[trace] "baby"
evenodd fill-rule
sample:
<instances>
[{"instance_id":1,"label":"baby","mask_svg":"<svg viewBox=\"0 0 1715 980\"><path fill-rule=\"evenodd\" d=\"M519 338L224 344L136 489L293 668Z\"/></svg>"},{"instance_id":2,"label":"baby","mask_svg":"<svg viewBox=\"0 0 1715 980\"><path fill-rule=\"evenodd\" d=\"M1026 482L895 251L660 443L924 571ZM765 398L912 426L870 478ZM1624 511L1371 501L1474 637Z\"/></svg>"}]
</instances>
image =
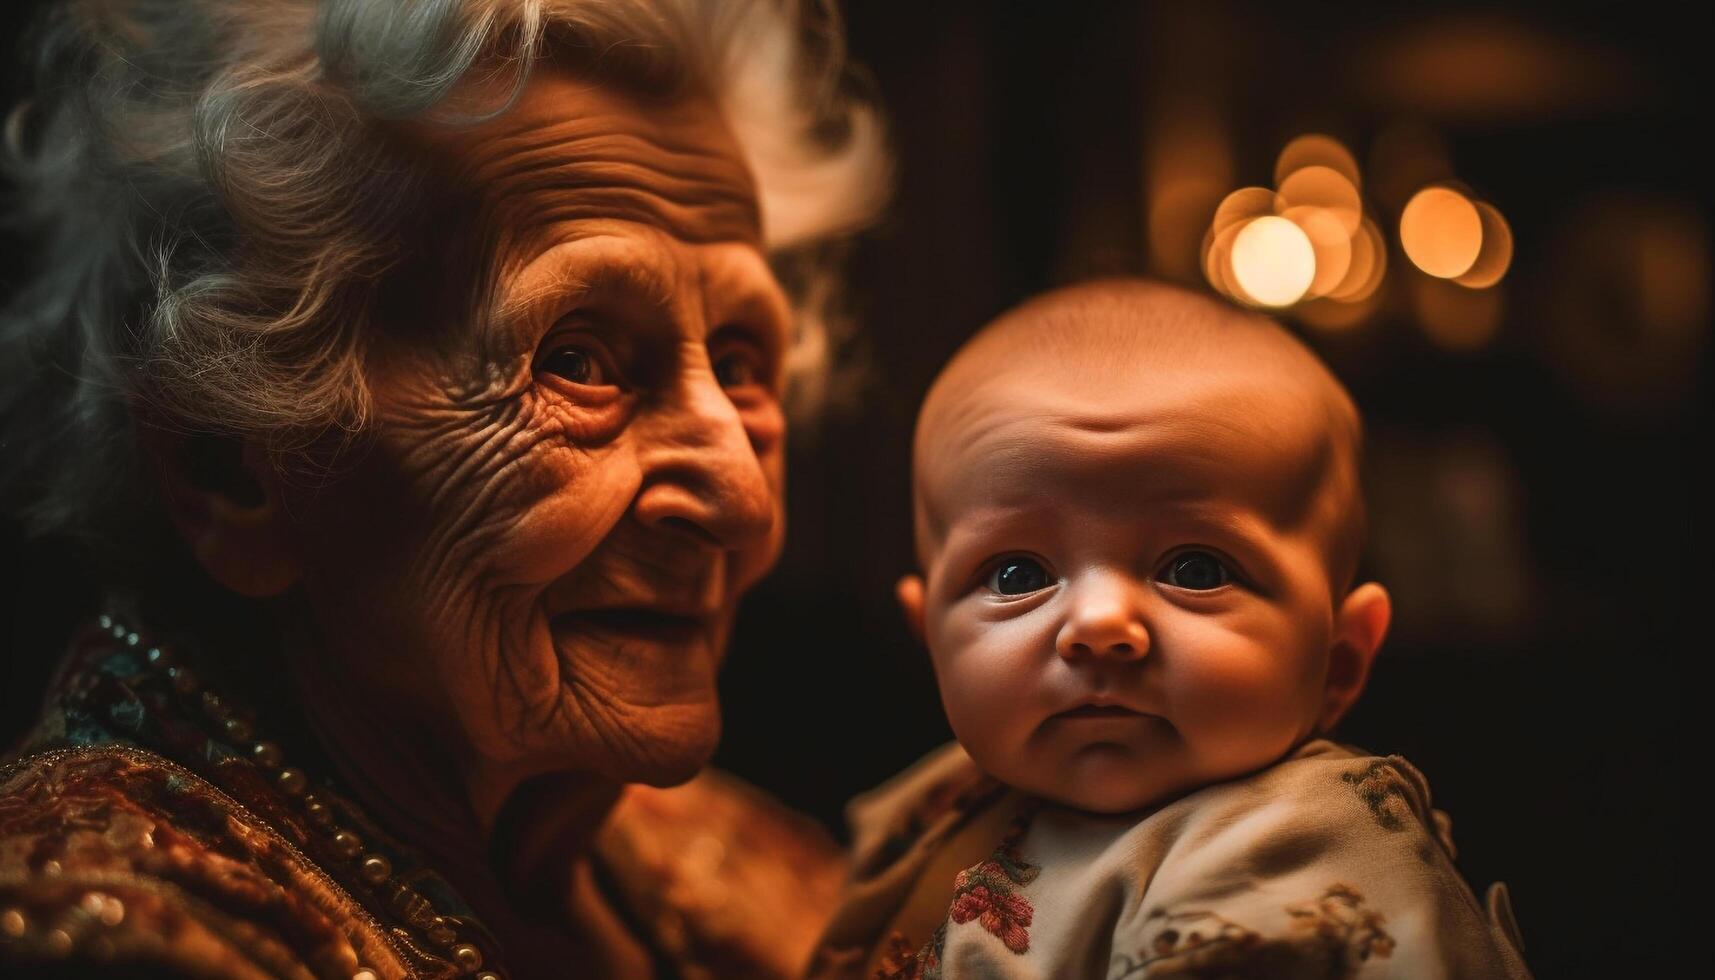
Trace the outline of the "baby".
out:
<instances>
[{"instance_id":1,"label":"baby","mask_svg":"<svg viewBox=\"0 0 1715 980\"><path fill-rule=\"evenodd\" d=\"M1322 739L1359 696L1390 619L1389 594L1377 583L1353 585L1364 519L1357 474L1361 422L1347 393L1310 352L1273 322L1172 287L1112 280L1051 292L1005 315L961 349L935 383L920 415L913 457L919 574L901 580L897 595L916 634L927 643L957 741L853 805L855 865L845 901L826 933L811 972L826 977L1526 977L1503 885L1493 887L1485 910L1455 871L1445 816L1431 809L1425 779L1400 757L1375 757Z\"/></svg>"}]
</instances>

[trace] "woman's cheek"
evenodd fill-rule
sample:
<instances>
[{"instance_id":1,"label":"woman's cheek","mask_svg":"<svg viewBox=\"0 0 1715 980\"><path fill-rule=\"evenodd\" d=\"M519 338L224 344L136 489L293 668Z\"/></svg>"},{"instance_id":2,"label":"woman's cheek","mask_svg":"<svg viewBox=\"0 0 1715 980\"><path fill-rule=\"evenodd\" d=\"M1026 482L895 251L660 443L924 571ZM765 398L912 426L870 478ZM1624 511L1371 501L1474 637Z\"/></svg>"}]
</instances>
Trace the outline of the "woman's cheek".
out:
<instances>
[{"instance_id":1,"label":"woman's cheek","mask_svg":"<svg viewBox=\"0 0 1715 980\"><path fill-rule=\"evenodd\" d=\"M566 445L547 446L497 475L495 493L501 502L497 510L507 516L504 532L497 537L491 557L492 571L499 581L510 584L546 584L570 572L599 546L624 516L637 495L641 475L630 453L620 443L611 443L590 454Z\"/></svg>"}]
</instances>

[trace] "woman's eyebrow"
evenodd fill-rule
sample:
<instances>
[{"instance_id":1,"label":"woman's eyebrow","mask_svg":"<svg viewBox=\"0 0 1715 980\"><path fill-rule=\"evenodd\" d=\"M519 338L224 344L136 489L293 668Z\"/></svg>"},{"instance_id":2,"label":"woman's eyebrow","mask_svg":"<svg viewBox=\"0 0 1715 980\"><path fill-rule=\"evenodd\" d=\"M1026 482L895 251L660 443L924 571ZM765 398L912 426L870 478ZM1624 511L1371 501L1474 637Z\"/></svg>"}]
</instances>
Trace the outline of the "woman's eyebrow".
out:
<instances>
[{"instance_id":1,"label":"woman's eyebrow","mask_svg":"<svg viewBox=\"0 0 1715 980\"><path fill-rule=\"evenodd\" d=\"M643 261L635 249L627 247L605 248L578 242L554 247L526 268L517 278L529 281L505 290L493 313L494 322L500 325L512 324L540 313L544 305L574 296L586 301L616 296L653 308L665 308L671 305L674 295L673 284L668 275L653 262Z\"/></svg>"}]
</instances>

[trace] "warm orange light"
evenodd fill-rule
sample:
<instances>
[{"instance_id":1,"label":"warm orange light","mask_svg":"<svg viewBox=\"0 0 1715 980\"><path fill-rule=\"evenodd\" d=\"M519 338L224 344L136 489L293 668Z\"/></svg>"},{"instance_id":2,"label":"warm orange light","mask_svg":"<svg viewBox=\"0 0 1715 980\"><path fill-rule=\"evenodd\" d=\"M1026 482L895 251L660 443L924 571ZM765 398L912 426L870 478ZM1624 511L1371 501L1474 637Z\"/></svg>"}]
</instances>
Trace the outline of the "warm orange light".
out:
<instances>
[{"instance_id":1,"label":"warm orange light","mask_svg":"<svg viewBox=\"0 0 1715 980\"><path fill-rule=\"evenodd\" d=\"M1202 261L1205 278L1218 293L1240 302L1254 304L1254 300L1247 296L1232 277L1231 258L1232 244L1244 226L1242 222L1230 226L1218 234L1211 228L1204 238Z\"/></svg>"},{"instance_id":2,"label":"warm orange light","mask_svg":"<svg viewBox=\"0 0 1715 980\"><path fill-rule=\"evenodd\" d=\"M1387 262L1386 242L1375 223L1366 217L1359 232L1351 241L1351 259L1346 273L1341 282L1328 292L1328 298L1341 303L1361 304L1375 294L1385 274Z\"/></svg>"},{"instance_id":3,"label":"warm orange light","mask_svg":"<svg viewBox=\"0 0 1715 980\"><path fill-rule=\"evenodd\" d=\"M1284 147L1277 158L1274 177L1277 187L1283 186L1291 175L1305 168L1318 167L1332 169L1354 187L1361 186L1360 172L1355 158L1343 144L1329 136L1311 133L1295 138Z\"/></svg>"},{"instance_id":4,"label":"warm orange light","mask_svg":"<svg viewBox=\"0 0 1715 980\"><path fill-rule=\"evenodd\" d=\"M1270 215L1256 218L1243 226L1234 238L1230 260L1234 282L1259 305L1275 307L1288 306L1302 298L1312 283L1316 270L1316 255L1310 239L1298 225L1283 217Z\"/></svg>"},{"instance_id":5,"label":"warm orange light","mask_svg":"<svg viewBox=\"0 0 1715 980\"><path fill-rule=\"evenodd\" d=\"M1462 194L1443 185L1420 190L1407 204L1400 219L1400 235L1403 249L1414 264L1428 274L1443 279L1455 278L1469 271L1481 253L1483 238L1483 223L1476 207Z\"/></svg>"},{"instance_id":6,"label":"warm orange light","mask_svg":"<svg viewBox=\"0 0 1715 980\"><path fill-rule=\"evenodd\" d=\"M1477 201L1474 205L1481 221L1482 241L1479 255L1468 271L1457 277L1454 281L1469 288L1478 289L1490 287L1501 281L1510 265L1513 253L1513 241L1509 226L1498 210L1487 202Z\"/></svg>"},{"instance_id":7,"label":"warm orange light","mask_svg":"<svg viewBox=\"0 0 1715 980\"><path fill-rule=\"evenodd\" d=\"M1221 202L1217 208L1211 223L1211 229L1217 236L1228 229L1258 217L1274 213L1275 193L1263 187L1244 187L1230 193Z\"/></svg>"},{"instance_id":8,"label":"warm orange light","mask_svg":"<svg viewBox=\"0 0 1715 980\"><path fill-rule=\"evenodd\" d=\"M1314 274L1305 296L1311 298L1325 295L1341 284L1350 267L1352 256L1352 234L1347 231L1342 215L1329 209L1312 206L1301 206L1286 210L1282 216L1296 224L1305 234L1313 248L1315 265Z\"/></svg>"},{"instance_id":9,"label":"warm orange light","mask_svg":"<svg viewBox=\"0 0 1715 980\"><path fill-rule=\"evenodd\" d=\"M1278 186L1275 203L1277 213L1285 214L1296 208L1313 207L1326 211L1339 220L1347 238L1356 232L1362 219L1362 203L1357 186L1342 174L1329 167L1317 165L1302 168L1287 176Z\"/></svg>"}]
</instances>

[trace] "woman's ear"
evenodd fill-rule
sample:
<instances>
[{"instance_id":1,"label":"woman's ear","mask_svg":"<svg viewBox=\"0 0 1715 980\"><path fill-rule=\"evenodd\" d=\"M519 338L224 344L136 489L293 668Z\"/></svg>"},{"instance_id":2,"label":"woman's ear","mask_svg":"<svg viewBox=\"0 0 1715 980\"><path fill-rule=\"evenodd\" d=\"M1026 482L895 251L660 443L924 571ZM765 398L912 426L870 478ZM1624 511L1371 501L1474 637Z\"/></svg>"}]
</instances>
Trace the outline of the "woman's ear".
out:
<instances>
[{"instance_id":1,"label":"woman's ear","mask_svg":"<svg viewBox=\"0 0 1715 980\"><path fill-rule=\"evenodd\" d=\"M179 433L143 424L143 439L152 456L168 514L200 565L221 585L246 597L263 598L281 594L297 582L302 568L281 497L279 474L260 447L226 436Z\"/></svg>"},{"instance_id":2,"label":"woman's ear","mask_svg":"<svg viewBox=\"0 0 1715 980\"><path fill-rule=\"evenodd\" d=\"M1377 583L1371 582L1359 586L1350 592L1336 613L1334 640L1331 648L1321 714L1318 725L1320 731L1329 731L1356 701L1364 687L1376 654L1386 634L1391 618L1391 600L1385 589Z\"/></svg>"},{"instance_id":3,"label":"woman's ear","mask_svg":"<svg viewBox=\"0 0 1715 980\"><path fill-rule=\"evenodd\" d=\"M910 630L920 643L926 645L926 632L924 622L924 581L919 575L909 574L900 578L896 585L896 595Z\"/></svg>"}]
</instances>

